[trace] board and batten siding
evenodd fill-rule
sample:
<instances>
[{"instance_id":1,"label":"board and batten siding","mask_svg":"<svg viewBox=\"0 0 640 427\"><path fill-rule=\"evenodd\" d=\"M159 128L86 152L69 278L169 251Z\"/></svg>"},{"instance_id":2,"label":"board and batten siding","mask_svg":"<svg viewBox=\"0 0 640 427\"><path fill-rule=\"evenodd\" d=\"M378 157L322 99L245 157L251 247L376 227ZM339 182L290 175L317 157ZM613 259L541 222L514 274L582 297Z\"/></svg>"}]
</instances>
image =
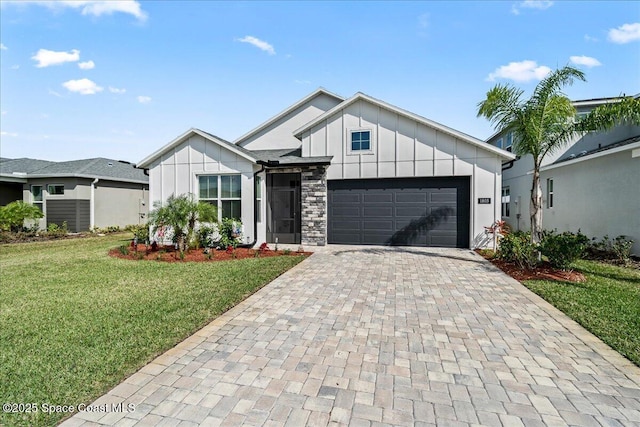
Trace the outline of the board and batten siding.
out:
<instances>
[{"instance_id":1,"label":"board and batten siding","mask_svg":"<svg viewBox=\"0 0 640 427\"><path fill-rule=\"evenodd\" d=\"M301 135L303 156L334 156L327 171L327 180L378 178L471 176L471 202L470 241L473 247L483 238L484 228L500 218L501 159L498 155L448 133L364 100L358 100L332 115ZM350 133L355 130L371 130L371 152L350 154ZM478 198L491 198L491 204L478 204Z\"/></svg>"},{"instance_id":2,"label":"board and batten siding","mask_svg":"<svg viewBox=\"0 0 640 427\"><path fill-rule=\"evenodd\" d=\"M190 193L198 197L198 175L213 175L240 174L242 178L241 197L241 220L244 227L243 242L251 242L254 238L254 224L253 182L254 164L248 160L217 144L207 140L200 135L192 134L182 142L152 162L149 167L150 197L152 205L158 201L166 201L169 196L173 195L177 196Z\"/></svg>"},{"instance_id":3,"label":"board and batten siding","mask_svg":"<svg viewBox=\"0 0 640 427\"><path fill-rule=\"evenodd\" d=\"M300 141L293 136L293 131L314 119L342 102L334 97L324 94L318 94L317 96L260 130L254 134L237 141L238 144L247 149L252 150L279 149L287 149L285 148L297 149L300 145Z\"/></svg>"}]
</instances>

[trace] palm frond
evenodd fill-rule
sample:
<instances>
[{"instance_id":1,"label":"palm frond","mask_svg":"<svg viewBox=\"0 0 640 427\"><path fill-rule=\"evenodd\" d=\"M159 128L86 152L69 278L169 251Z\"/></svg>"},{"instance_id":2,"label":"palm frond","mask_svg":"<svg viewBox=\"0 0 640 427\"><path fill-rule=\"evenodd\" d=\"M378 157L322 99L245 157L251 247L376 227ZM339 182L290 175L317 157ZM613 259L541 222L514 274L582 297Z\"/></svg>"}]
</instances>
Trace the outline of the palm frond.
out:
<instances>
[{"instance_id":1,"label":"palm frond","mask_svg":"<svg viewBox=\"0 0 640 427\"><path fill-rule=\"evenodd\" d=\"M594 109L584 118L576 124L576 131L582 132L602 130L606 130L618 125L623 124L640 125L640 99L633 97L622 97L619 101L605 104Z\"/></svg>"}]
</instances>

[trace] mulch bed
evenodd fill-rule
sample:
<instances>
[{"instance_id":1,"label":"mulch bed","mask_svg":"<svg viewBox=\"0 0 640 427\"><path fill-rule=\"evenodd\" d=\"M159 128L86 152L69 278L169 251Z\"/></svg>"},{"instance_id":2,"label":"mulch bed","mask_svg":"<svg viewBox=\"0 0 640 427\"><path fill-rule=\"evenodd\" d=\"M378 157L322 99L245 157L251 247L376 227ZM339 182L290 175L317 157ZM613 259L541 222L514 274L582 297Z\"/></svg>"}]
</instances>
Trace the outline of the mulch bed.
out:
<instances>
[{"instance_id":1,"label":"mulch bed","mask_svg":"<svg viewBox=\"0 0 640 427\"><path fill-rule=\"evenodd\" d=\"M512 263L493 258L490 254L478 250L477 252L486 259L499 268L508 275L519 281L532 280L544 280L561 281L577 283L585 282L586 278L583 274L577 271L569 270L566 271L553 268L548 262L544 262L535 269L523 269Z\"/></svg>"},{"instance_id":2,"label":"mulch bed","mask_svg":"<svg viewBox=\"0 0 640 427\"><path fill-rule=\"evenodd\" d=\"M167 246L159 247L155 250L140 243L135 250L132 246L129 246L129 253L125 255L117 248L111 249L108 254L113 257L138 261L147 260L170 262L212 262L239 259L272 257L279 256L309 256L313 252L301 251L287 251L279 250L277 251L269 249L263 250L244 248L237 248L232 251L211 249L209 255L205 254L203 249L193 249L184 252L183 258L180 254L173 246Z\"/></svg>"}]
</instances>

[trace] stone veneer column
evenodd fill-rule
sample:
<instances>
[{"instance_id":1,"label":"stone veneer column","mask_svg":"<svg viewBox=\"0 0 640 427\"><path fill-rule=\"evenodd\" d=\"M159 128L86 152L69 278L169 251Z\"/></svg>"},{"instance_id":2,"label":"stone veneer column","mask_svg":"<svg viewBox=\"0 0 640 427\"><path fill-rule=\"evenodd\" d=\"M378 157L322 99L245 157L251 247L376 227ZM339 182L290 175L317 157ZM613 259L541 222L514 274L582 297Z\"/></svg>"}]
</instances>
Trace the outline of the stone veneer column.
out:
<instances>
[{"instance_id":1,"label":"stone veneer column","mask_svg":"<svg viewBox=\"0 0 640 427\"><path fill-rule=\"evenodd\" d=\"M327 215L326 211L327 201L326 166L311 166L302 168L301 179L301 241L303 245L308 245L323 246L326 244L327 222Z\"/></svg>"}]
</instances>

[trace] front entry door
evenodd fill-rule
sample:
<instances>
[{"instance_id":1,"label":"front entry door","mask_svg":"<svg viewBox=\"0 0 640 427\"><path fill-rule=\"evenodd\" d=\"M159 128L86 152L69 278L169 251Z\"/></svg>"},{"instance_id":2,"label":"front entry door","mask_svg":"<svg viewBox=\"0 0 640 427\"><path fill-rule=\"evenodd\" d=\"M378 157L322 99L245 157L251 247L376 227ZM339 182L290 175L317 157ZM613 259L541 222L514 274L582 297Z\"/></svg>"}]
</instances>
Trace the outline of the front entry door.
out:
<instances>
[{"instance_id":1,"label":"front entry door","mask_svg":"<svg viewBox=\"0 0 640 427\"><path fill-rule=\"evenodd\" d=\"M301 210L300 199L300 189L301 175L298 173L275 173L267 175L267 190L268 194L267 221L267 240L272 243L276 241L276 237L279 243L286 243L299 244L301 241L301 221L300 214Z\"/></svg>"}]
</instances>

